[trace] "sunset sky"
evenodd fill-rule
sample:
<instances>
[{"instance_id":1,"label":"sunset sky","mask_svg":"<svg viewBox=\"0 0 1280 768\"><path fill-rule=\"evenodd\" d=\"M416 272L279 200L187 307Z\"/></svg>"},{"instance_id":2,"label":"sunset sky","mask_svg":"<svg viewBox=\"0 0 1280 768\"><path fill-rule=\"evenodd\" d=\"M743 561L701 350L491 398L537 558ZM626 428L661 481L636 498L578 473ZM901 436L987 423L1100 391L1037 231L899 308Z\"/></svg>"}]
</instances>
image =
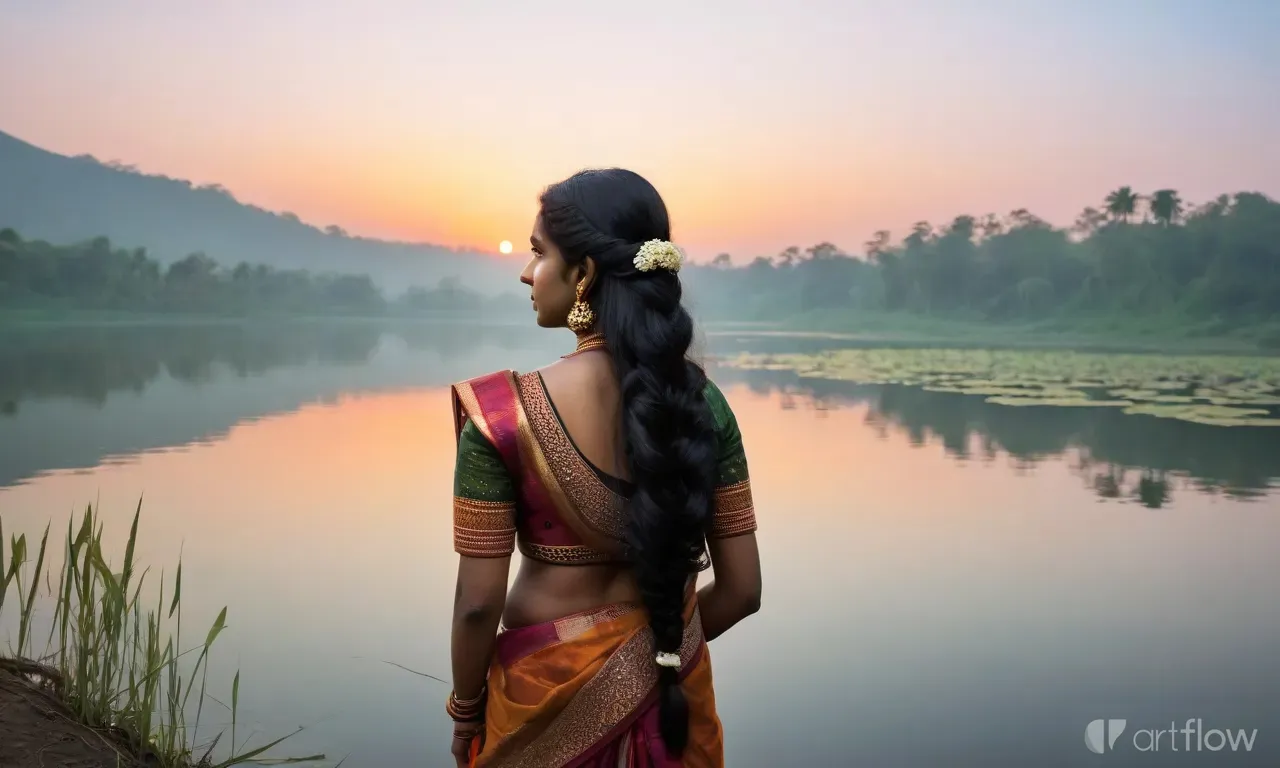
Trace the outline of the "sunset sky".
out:
<instances>
[{"instance_id":1,"label":"sunset sky","mask_svg":"<svg viewBox=\"0 0 1280 768\"><path fill-rule=\"evenodd\" d=\"M1122 183L1140 190L1176 187L1191 204L1239 189L1280 194L1280 3L1270 0L1078 0L1069 4L1042 0L647 0L643 4L577 1L292 0L0 0L0 130L65 155L87 153L200 183L222 183L241 200L367 235L495 250L507 238L522 256L539 188L584 166L622 165L648 176L668 200L677 241L698 258L728 250L738 259L827 240L854 251L879 227L901 236L912 222L1026 207L1060 225Z\"/></svg>"}]
</instances>

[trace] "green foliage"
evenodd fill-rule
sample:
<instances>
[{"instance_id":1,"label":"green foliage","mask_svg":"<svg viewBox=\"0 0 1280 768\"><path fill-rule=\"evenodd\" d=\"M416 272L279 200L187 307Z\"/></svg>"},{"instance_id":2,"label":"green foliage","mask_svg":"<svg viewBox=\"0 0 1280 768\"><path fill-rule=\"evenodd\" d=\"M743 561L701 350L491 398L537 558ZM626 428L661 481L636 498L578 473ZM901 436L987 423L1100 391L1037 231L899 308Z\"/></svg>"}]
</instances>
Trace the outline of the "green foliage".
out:
<instances>
[{"instance_id":1,"label":"green foliage","mask_svg":"<svg viewBox=\"0 0 1280 768\"><path fill-rule=\"evenodd\" d=\"M1280 204L1259 193L1226 194L1189 212L1175 189L1157 190L1146 199L1125 186L1107 195L1101 206L1085 208L1071 228L1056 228L1023 208L1004 217L960 215L941 228L921 220L896 245L888 231L878 231L864 246L864 256L850 256L826 241L803 250L795 246L736 267L726 253L702 265L689 264L683 274L693 307L704 319L775 322L810 318L809 326L837 327L857 313L875 312L979 323L1039 323L1050 329L1160 336L1177 327L1189 335L1216 336L1244 328L1257 346L1280 349ZM13 229L0 230L0 307L127 311L192 312L241 315L279 313L359 316L495 314L523 311L523 303L508 296L489 298L469 290L455 277L445 277L433 288L414 287L390 301L367 276L322 274L241 263L228 269L199 251L165 267L142 249L115 249L105 237L65 247L24 240Z\"/></svg>"},{"instance_id":2,"label":"green foliage","mask_svg":"<svg viewBox=\"0 0 1280 768\"><path fill-rule=\"evenodd\" d=\"M456 278L444 277L436 289L411 288L395 301L388 300L367 275L316 274L303 270L282 270L241 262L229 270L203 253L194 253L165 267L142 249L117 249L104 237L73 245L57 246L41 241L24 241L14 229L0 230L0 307L58 307L68 309L244 315L274 313L355 316L413 315L484 311L492 301L463 287Z\"/></svg>"},{"instance_id":3,"label":"green foliage","mask_svg":"<svg viewBox=\"0 0 1280 768\"><path fill-rule=\"evenodd\" d=\"M1221 197L1184 214L1184 203L1174 189L1159 190L1150 195L1142 221L1134 220L1144 199L1127 186L1110 193L1100 208L1086 208L1070 229L1056 228L1022 208L1004 217L959 215L943 228L918 221L897 245L886 230L878 232L864 246L864 257L848 256L827 243L804 251L792 247L773 258L763 256L736 268L723 253L708 265L692 265L683 273L697 309L711 319L787 320L802 314L873 311L999 323L1061 321L1075 328L1087 323L1097 330L1157 334L1173 325L1196 326L1203 335L1217 335L1239 327L1271 326L1270 332L1256 334L1258 345L1280 345L1280 205L1262 194L1245 192Z\"/></svg>"}]
</instances>

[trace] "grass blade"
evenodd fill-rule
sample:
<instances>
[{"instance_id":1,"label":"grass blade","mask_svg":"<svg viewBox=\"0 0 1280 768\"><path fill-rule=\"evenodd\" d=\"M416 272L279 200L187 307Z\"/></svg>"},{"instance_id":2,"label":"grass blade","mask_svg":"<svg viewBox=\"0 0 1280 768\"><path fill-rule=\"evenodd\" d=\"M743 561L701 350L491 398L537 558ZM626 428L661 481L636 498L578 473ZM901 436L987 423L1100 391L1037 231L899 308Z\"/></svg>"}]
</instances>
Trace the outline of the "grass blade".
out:
<instances>
[{"instance_id":1,"label":"grass blade","mask_svg":"<svg viewBox=\"0 0 1280 768\"><path fill-rule=\"evenodd\" d=\"M40 543L36 565L32 579L30 592L27 596L26 603L21 608L19 633L17 647L17 655L22 657L31 629L31 618L43 566L50 527L47 525Z\"/></svg>"}]
</instances>

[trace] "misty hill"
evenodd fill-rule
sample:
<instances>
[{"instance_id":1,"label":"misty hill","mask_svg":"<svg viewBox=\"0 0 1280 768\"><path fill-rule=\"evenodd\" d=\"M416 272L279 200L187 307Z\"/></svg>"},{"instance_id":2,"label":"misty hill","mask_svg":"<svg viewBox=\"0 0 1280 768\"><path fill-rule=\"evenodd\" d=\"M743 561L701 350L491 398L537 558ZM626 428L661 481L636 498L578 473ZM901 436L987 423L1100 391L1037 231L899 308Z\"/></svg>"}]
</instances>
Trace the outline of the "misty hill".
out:
<instances>
[{"instance_id":1,"label":"misty hill","mask_svg":"<svg viewBox=\"0 0 1280 768\"><path fill-rule=\"evenodd\" d=\"M49 152L0 131L0 228L11 227L27 238L39 238L54 243L72 243L103 236L128 247L142 246L163 265L200 251L225 265L247 262L279 268L369 275L382 289L395 294L412 285L432 287L445 277L456 276L467 286L491 294L513 289L518 266L482 254L463 252L436 245L392 242L349 236L336 227L317 228L288 213L277 213L237 201L227 190L215 185L200 187L180 179L140 173L130 167L101 162L90 156L69 157Z\"/></svg>"}]
</instances>

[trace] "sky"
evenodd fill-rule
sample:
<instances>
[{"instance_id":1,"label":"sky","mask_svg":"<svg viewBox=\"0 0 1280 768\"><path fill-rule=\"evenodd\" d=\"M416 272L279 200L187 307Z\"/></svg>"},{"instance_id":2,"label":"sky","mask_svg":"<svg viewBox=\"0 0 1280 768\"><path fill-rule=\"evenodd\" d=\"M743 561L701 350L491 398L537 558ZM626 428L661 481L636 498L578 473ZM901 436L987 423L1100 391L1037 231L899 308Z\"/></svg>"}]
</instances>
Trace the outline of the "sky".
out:
<instances>
[{"instance_id":1,"label":"sky","mask_svg":"<svg viewBox=\"0 0 1280 768\"><path fill-rule=\"evenodd\" d=\"M1025 208L1061 226L1121 184L1143 192L1173 186L1192 205L1235 190L1280 193L1280 3L1270 0L784 0L647 0L643 3L605 3L598 0L218 0L0 0L0 130L61 154L88 154L203 184L220 183L241 200L358 234L495 251L506 238L524 255L539 190L583 167L624 166L645 175L664 195L673 221L673 239L697 259L728 251L738 261L827 240L853 253L879 228L903 237L912 223Z\"/></svg>"}]
</instances>

